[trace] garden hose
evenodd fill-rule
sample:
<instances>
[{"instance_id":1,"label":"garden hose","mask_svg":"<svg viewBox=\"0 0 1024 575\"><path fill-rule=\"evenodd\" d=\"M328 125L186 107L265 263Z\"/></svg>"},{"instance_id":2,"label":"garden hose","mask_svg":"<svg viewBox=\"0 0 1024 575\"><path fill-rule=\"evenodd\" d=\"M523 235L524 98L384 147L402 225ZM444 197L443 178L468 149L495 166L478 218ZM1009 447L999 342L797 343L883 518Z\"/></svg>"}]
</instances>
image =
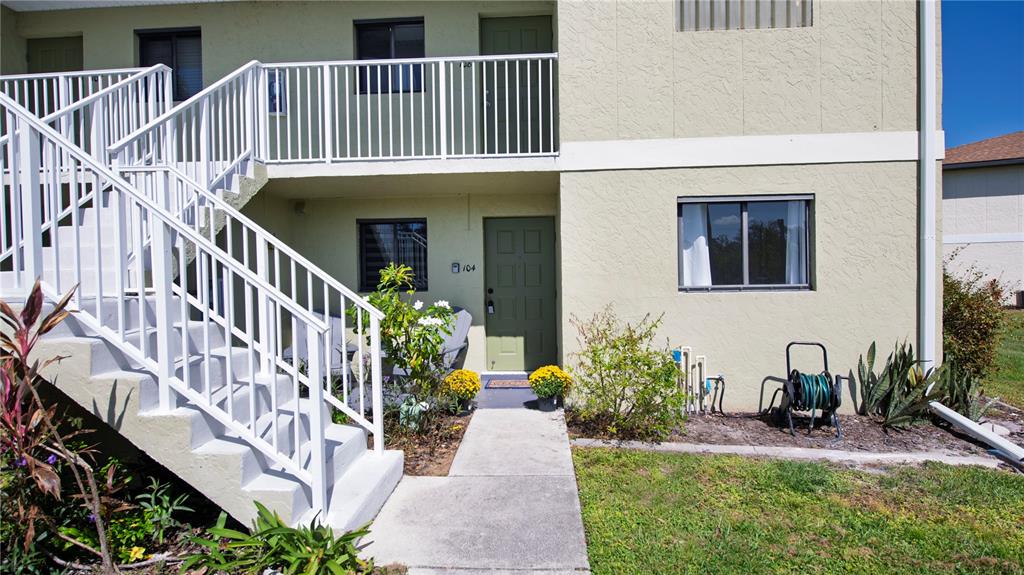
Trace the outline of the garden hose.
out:
<instances>
[{"instance_id":1,"label":"garden hose","mask_svg":"<svg viewBox=\"0 0 1024 575\"><path fill-rule=\"evenodd\" d=\"M825 372L818 374L805 374L797 372L799 385L797 389L797 397L793 408L800 411L810 411L812 423L814 421L816 410L829 411L834 409L832 394L831 376Z\"/></svg>"}]
</instances>

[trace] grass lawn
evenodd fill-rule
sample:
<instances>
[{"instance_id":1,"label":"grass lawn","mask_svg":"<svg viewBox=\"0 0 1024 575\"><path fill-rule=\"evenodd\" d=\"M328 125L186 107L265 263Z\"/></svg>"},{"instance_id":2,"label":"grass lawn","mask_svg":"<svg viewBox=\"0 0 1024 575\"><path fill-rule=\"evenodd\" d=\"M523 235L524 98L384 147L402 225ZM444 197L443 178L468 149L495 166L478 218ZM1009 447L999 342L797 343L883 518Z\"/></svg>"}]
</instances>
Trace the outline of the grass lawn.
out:
<instances>
[{"instance_id":1,"label":"grass lawn","mask_svg":"<svg viewBox=\"0 0 1024 575\"><path fill-rule=\"evenodd\" d=\"M1008 327L997 353L996 368L995 374L985 382L985 391L986 395L1002 397L1003 401L1024 409L1024 310L1010 310L1006 312L1008 319Z\"/></svg>"},{"instance_id":2,"label":"grass lawn","mask_svg":"<svg viewBox=\"0 0 1024 575\"><path fill-rule=\"evenodd\" d=\"M573 452L578 480L590 562L594 575L712 573L754 575L764 573L903 573L917 575L936 573L1024 573L1024 476L998 471L931 464L920 468L903 468L886 475L853 471L818 463L756 460L730 456L703 456L575 447Z\"/></svg>"}]
</instances>

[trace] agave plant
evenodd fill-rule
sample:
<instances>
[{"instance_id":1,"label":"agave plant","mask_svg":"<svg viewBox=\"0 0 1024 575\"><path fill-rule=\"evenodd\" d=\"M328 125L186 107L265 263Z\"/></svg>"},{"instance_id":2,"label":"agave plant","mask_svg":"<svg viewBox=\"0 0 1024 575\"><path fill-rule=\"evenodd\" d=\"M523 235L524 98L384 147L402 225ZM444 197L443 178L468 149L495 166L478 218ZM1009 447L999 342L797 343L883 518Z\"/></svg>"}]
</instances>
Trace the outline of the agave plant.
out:
<instances>
[{"instance_id":1,"label":"agave plant","mask_svg":"<svg viewBox=\"0 0 1024 575\"><path fill-rule=\"evenodd\" d=\"M945 387L944 372L943 368L923 370L914 355L913 346L907 342L899 343L887 358L884 367L876 374L874 370L876 347L874 341L869 348L866 358L861 356L858 362L858 378L860 390L860 401L857 407L857 414L883 417L883 426L894 427L907 425L927 414L929 402L943 397Z\"/></svg>"}]
</instances>

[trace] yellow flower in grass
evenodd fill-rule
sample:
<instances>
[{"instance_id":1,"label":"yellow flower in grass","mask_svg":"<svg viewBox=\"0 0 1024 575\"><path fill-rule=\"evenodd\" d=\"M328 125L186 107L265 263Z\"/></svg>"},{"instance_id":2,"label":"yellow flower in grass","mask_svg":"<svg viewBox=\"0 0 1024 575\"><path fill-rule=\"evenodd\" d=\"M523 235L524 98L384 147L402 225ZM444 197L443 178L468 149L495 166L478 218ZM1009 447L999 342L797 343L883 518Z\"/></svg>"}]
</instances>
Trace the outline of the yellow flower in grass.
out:
<instances>
[{"instance_id":1,"label":"yellow flower in grass","mask_svg":"<svg viewBox=\"0 0 1024 575\"><path fill-rule=\"evenodd\" d=\"M472 400L481 389L481 381L479 375L475 372L463 369L459 369L450 373L442 382L441 391L443 395L467 401Z\"/></svg>"},{"instance_id":2,"label":"yellow flower in grass","mask_svg":"<svg viewBox=\"0 0 1024 575\"><path fill-rule=\"evenodd\" d=\"M141 547L135 546L130 549L129 561L132 562L142 561L145 557L145 549Z\"/></svg>"},{"instance_id":3,"label":"yellow flower in grass","mask_svg":"<svg viewBox=\"0 0 1024 575\"><path fill-rule=\"evenodd\" d=\"M553 365L547 365L539 368L530 374L529 381L531 387L539 397L550 397L560 395L565 396L571 387L572 379L567 373L557 366Z\"/></svg>"}]
</instances>

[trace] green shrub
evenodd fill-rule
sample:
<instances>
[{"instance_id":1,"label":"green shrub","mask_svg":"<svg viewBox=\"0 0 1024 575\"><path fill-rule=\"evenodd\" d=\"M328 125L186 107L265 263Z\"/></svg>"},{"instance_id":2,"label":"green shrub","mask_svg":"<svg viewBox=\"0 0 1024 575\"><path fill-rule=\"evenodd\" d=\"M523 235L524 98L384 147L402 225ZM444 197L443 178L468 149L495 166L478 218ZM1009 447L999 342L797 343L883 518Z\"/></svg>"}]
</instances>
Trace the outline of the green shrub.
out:
<instances>
[{"instance_id":1,"label":"green shrub","mask_svg":"<svg viewBox=\"0 0 1024 575\"><path fill-rule=\"evenodd\" d=\"M653 339L662 319L652 320L649 315L634 325L620 322L609 306L584 323L572 317L572 324L577 328L581 351L572 355L576 364L571 369L575 382L572 404L576 415L584 421L599 426L603 431L616 437L655 440L664 439L682 420L685 395L678 385L679 370L670 349L654 347Z\"/></svg>"},{"instance_id":2,"label":"green shrub","mask_svg":"<svg viewBox=\"0 0 1024 575\"><path fill-rule=\"evenodd\" d=\"M963 277L956 277L945 268L943 275L943 340L945 361L953 361L966 374L980 378L990 374L994 364L1005 321L1005 316L1001 307L1004 290L996 280L985 280L982 273L971 267Z\"/></svg>"},{"instance_id":3,"label":"green shrub","mask_svg":"<svg viewBox=\"0 0 1024 575\"><path fill-rule=\"evenodd\" d=\"M309 526L290 527L276 514L257 502L258 513L249 534L226 527L226 515L222 513L215 526L208 529L208 538L196 537L191 540L204 548L204 552L191 555L181 565L181 573L206 568L208 572L224 572L236 574L258 575L267 570L277 570L284 574L327 575L371 573L373 569L373 562L359 559L356 542L369 532L365 526L337 537L329 526L319 525L315 519Z\"/></svg>"}]
</instances>

